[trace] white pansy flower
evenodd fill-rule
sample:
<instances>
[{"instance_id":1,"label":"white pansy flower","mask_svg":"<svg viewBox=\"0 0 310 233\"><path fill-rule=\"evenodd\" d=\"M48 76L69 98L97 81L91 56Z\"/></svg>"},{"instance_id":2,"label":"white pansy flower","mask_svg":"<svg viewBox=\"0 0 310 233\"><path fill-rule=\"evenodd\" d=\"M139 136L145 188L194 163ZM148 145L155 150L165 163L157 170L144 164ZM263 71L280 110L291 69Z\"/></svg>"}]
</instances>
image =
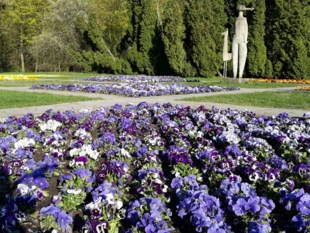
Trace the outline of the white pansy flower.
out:
<instances>
[{"instance_id":1,"label":"white pansy flower","mask_svg":"<svg viewBox=\"0 0 310 233\"><path fill-rule=\"evenodd\" d=\"M129 153L126 149L122 148L121 151L121 155L125 156L126 157L131 157Z\"/></svg>"},{"instance_id":2,"label":"white pansy flower","mask_svg":"<svg viewBox=\"0 0 310 233\"><path fill-rule=\"evenodd\" d=\"M89 157L95 160L97 160L98 156L99 156L99 152L98 152L94 150L93 150L91 145L83 145L81 149L83 150L81 151L84 155L85 154L89 155Z\"/></svg>"},{"instance_id":3,"label":"white pansy flower","mask_svg":"<svg viewBox=\"0 0 310 233\"><path fill-rule=\"evenodd\" d=\"M158 178L153 181L158 184L162 184L163 182L159 179Z\"/></svg>"},{"instance_id":4,"label":"white pansy flower","mask_svg":"<svg viewBox=\"0 0 310 233\"><path fill-rule=\"evenodd\" d=\"M74 136L79 138L84 139L91 138L91 134L85 131L85 129L79 129L75 132Z\"/></svg>"},{"instance_id":5,"label":"white pansy flower","mask_svg":"<svg viewBox=\"0 0 310 233\"><path fill-rule=\"evenodd\" d=\"M92 108L82 108L79 112L81 113L90 114L92 110Z\"/></svg>"},{"instance_id":6,"label":"white pansy flower","mask_svg":"<svg viewBox=\"0 0 310 233\"><path fill-rule=\"evenodd\" d=\"M116 201L116 207L118 210L122 208L123 204L123 202L121 201Z\"/></svg>"},{"instance_id":7,"label":"white pansy flower","mask_svg":"<svg viewBox=\"0 0 310 233\"><path fill-rule=\"evenodd\" d=\"M18 184L17 189L21 194L22 195L27 195L30 191L29 187L27 185L23 184Z\"/></svg>"},{"instance_id":8,"label":"white pansy flower","mask_svg":"<svg viewBox=\"0 0 310 233\"><path fill-rule=\"evenodd\" d=\"M112 193L107 193L109 194L105 194L106 199L105 197L105 199L108 203L109 204L115 204L114 199L114 197Z\"/></svg>"},{"instance_id":9,"label":"white pansy flower","mask_svg":"<svg viewBox=\"0 0 310 233\"><path fill-rule=\"evenodd\" d=\"M69 167L73 167L75 163L74 159L73 161L72 159L69 163Z\"/></svg>"},{"instance_id":10,"label":"white pansy flower","mask_svg":"<svg viewBox=\"0 0 310 233\"><path fill-rule=\"evenodd\" d=\"M73 156L78 155L81 150L77 148L73 148L72 151L71 149L69 153L70 157L75 157Z\"/></svg>"},{"instance_id":11,"label":"white pansy flower","mask_svg":"<svg viewBox=\"0 0 310 233\"><path fill-rule=\"evenodd\" d=\"M46 122L47 123L43 122L39 123L39 128L40 126L41 131L52 130L52 131L56 131L57 128L62 125L62 123L58 121L51 119Z\"/></svg>"},{"instance_id":12,"label":"white pansy flower","mask_svg":"<svg viewBox=\"0 0 310 233\"><path fill-rule=\"evenodd\" d=\"M24 139L19 140L16 142L14 144L15 149L17 149L21 147L22 148L32 146L36 145L35 144L35 143L34 139L22 138Z\"/></svg>"},{"instance_id":13,"label":"white pansy flower","mask_svg":"<svg viewBox=\"0 0 310 233\"><path fill-rule=\"evenodd\" d=\"M82 190L80 189L69 189L68 188L67 193L71 194L75 194L76 195L82 192Z\"/></svg>"}]
</instances>

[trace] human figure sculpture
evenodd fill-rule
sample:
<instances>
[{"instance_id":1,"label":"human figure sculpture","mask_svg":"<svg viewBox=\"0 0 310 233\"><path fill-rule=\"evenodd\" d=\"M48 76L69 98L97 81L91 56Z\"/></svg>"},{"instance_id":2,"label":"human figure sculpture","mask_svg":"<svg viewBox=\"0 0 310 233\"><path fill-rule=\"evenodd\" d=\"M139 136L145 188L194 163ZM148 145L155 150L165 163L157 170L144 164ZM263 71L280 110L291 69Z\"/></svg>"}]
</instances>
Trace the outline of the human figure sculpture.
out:
<instances>
[{"instance_id":1,"label":"human figure sculpture","mask_svg":"<svg viewBox=\"0 0 310 233\"><path fill-rule=\"evenodd\" d=\"M235 79L237 76L237 72L240 73L239 74L239 78L242 78L247 56L248 28L247 20L243 15L243 13L250 10L254 10L254 8L247 8L243 5L239 5L237 8L238 12L239 10L239 15L236 19L235 26L235 33L233 38L232 47L232 51L233 75ZM237 71L239 67L239 72Z\"/></svg>"}]
</instances>

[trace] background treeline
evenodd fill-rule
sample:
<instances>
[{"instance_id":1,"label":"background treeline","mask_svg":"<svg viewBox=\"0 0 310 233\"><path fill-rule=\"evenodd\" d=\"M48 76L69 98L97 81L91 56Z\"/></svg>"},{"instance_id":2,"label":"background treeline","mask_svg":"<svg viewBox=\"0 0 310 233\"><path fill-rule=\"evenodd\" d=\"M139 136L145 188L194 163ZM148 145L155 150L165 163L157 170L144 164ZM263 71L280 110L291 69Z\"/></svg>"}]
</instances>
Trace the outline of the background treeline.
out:
<instances>
[{"instance_id":1,"label":"background treeline","mask_svg":"<svg viewBox=\"0 0 310 233\"><path fill-rule=\"evenodd\" d=\"M310 0L144 0L4 0L0 0L0 71L89 71L120 74L128 74L135 73L144 74L194 76L210 77L222 73L222 57L223 37L221 33L228 27L230 44L234 33L234 26L235 18L239 15L235 8L239 4L244 4L248 7L254 7L256 11L245 13L249 26L248 58L244 77L308 78L310 78Z\"/></svg>"}]
</instances>

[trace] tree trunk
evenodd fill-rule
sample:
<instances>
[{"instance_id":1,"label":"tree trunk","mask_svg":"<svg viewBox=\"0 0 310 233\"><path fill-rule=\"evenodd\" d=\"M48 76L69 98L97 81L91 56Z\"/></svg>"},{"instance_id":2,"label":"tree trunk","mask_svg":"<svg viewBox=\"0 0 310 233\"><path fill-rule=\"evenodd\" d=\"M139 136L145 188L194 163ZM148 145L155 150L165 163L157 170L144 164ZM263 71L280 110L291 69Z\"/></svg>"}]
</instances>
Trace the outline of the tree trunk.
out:
<instances>
[{"instance_id":1,"label":"tree trunk","mask_svg":"<svg viewBox=\"0 0 310 233\"><path fill-rule=\"evenodd\" d=\"M35 72L39 71L38 70L38 58L36 58L35 68Z\"/></svg>"},{"instance_id":2,"label":"tree trunk","mask_svg":"<svg viewBox=\"0 0 310 233\"><path fill-rule=\"evenodd\" d=\"M160 14L159 4L159 0L156 0L157 10L157 14L159 23L162 29L162 22Z\"/></svg>"},{"instance_id":3,"label":"tree trunk","mask_svg":"<svg viewBox=\"0 0 310 233\"><path fill-rule=\"evenodd\" d=\"M21 63L21 72L25 72L24 56L24 53L22 52L20 53Z\"/></svg>"},{"instance_id":4,"label":"tree trunk","mask_svg":"<svg viewBox=\"0 0 310 233\"><path fill-rule=\"evenodd\" d=\"M114 61L116 60L114 56L107 46L106 45L104 40L102 38L102 43L103 43L105 47L108 52L112 57Z\"/></svg>"},{"instance_id":5,"label":"tree trunk","mask_svg":"<svg viewBox=\"0 0 310 233\"><path fill-rule=\"evenodd\" d=\"M21 72L25 72L24 56L24 45L23 40L24 39L20 38L20 51L21 67ZM21 24L20 33L21 33L20 36L21 38L23 34L23 28Z\"/></svg>"}]
</instances>

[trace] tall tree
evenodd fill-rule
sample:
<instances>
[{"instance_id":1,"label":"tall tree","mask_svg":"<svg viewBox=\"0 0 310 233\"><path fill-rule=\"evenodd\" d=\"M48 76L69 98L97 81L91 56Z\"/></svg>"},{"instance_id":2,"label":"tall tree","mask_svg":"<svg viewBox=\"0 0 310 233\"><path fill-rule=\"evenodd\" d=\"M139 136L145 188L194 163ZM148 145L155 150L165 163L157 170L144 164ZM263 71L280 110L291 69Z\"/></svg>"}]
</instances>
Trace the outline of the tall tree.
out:
<instances>
[{"instance_id":1,"label":"tall tree","mask_svg":"<svg viewBox=\"0 0 310 233\"><path fill-rule=\"evenodd\" d=\"M268 25L267 23L266 41L268 58L272 61L273 67L273 76L281 78L305 78L310 76L309 69L309 49L308 45L309 41L309 13L306 13L310 10L304 5L304 1L296 0L287 1L283 0L271 0L267 2L267 9L266 13Z\"/></svg>"},{"instance_id":2,"label":"tall tree","mask_svg":"<svg viewBox=\"0 0 310 233\"><path fill-rule=\"evenodd\" d=\"M109 53L113 57L117 51L117 47L120 42L125 34L130 22L128 1L124 0L94 0L92 7L93 16L96 20L96 24L101 33L98 43L102 43L105 48Z\"/></svg>"},{"instance_id":3,"label":"tall tree","mask_svg":"<svg viewBox=\"0 0 310 233\"><path fill-rule=\"evenodd\" d=\"M18 50L20 61L21 71L25 73L25 54L28 50L29 46L34 42L34 36L39 34L42 28L42 21L46 8L47 4L47 0L26 0L22 1L18 0L12 0L5 10L5 14L4 19L6 25L6 29L12 36L16 35L15 46Z\"/></svg>"},{"instance_id":4,"label":"tall tree","mask_svg":"<svg viewBox=\"0 0 310 233\"><path fill-rule=\"evenodd\" d=\"M163 8L161 3L159 6L160 1L140 0L134 0L131 2L132 18L132 27L128 34L127 44L129 44L128 57L129 62L132 64L134 71L141 73L150 74L161 73L165 73L167 68L167 61L164 52L164 48L161 35L162 31L161 32L162 26L161 13Z\"/></svg>"},{"instance_id":5,"label":"tall tree","mask_svg":"<svg viewBox=\"0 0 310 233\"><path fill-rule=\"evenodd\" d=\"M221 53L222 45L221 34L224 30L224 25L227 20L224 10L224 0L201 0L193 1L187 0L185 4L186 10L185 12L186 16L185 18L187 30L187 37L186 41L193 66L197 69L197 75L205 77L216 75L218 73L222 63L221 58Z\"/></svg>"},{"instance_id":6,"label":"tall tree","mask_svg":"<svg viewBox=\"0 0 310 233\"><path fill-rule=\"evenodd\" d=\"M266 8L265 1L259 0L251 0L247 2L247 6L255 8L253 12L248 12L247 16L249 27L249 34L248 41L249 39L248 47L247 68L247 72L250 77L264 77L266 73L265 71L267 63L267 53L264 39L265 35L265 14Z\"/></svg>"},{"instance_id":7,"label":"tall tree","mask_svg":"<svg viewBox=\"0 0 310 233\"><path fill-rule=\"evenodd\" d=\"M69 65L72 65L73 61L71 53L74 51L78 51L80 44L79 36L77 32L78 30L79 21L88 21L89 7L88 2L81 0L49 0L49 5L48 12L44 17L42 33L34 38L35 43L33 45L31 51L36 59L36 69L52 71L60 71L64 69L68 70Z\"/></svg>"},{"instance_id":8,"label":"tall tree","mask_svg":"<svg viewBox=\"0 0 310 233\"><path fill-rule=\"evenodd\" d=\"M131 37L133 42L131 50L129 52L129 58L131 62L136 68L138 72L143 73L150 74L154 74L154 67L149 56L152 49L155 35L156 23L157 18L156 11L154 11L152 2L148 0L132 0L132 13L133 13L132 17L133 29Z\"/></svg>"},{"instance_id":9,"label":"tall tree","mask_svg":"<svg viewBox=\"0 0 310 233\"><path fill-rule=\"evenodd\" d=\"M184 22L183 13L184 15L184 10L183 1L175 0L169 0L166 11L164 12L163 35L163 39L165 50L166 55L171 69L175 74L183 76L191 76L195 75L195 70L188 61L187 52L186 54L185 48L186 28Z\"/></svg>"},{"instance_id":10,"label":"tall tree","mask_svg":"<svg viewBox=\"0 0 310 233\"><path fill-rule=\"evenodd\" d=\"M10 38L7 32L5 22L5 10L7 7L9 3L9 0L3 0L1 1L0 2L0 71L5 71L9 70L10 64L10 55L12 52L12 50L9 42L10 42L9 38Z\"/></svg>"}]
</instances>

